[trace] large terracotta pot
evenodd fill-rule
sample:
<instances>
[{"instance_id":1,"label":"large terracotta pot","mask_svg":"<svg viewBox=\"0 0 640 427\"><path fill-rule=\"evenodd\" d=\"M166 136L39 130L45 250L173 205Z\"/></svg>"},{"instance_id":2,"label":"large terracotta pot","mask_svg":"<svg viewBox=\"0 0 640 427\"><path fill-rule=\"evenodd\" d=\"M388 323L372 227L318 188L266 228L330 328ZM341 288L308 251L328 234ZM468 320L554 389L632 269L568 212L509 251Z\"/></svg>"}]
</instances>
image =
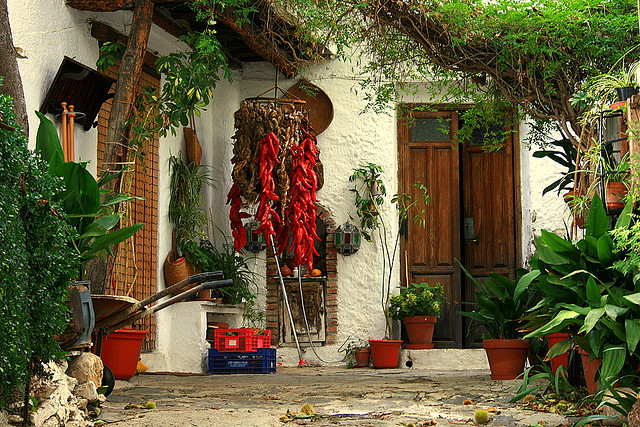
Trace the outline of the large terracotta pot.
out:
<instances>
[{"instance_id":1,"label":"large terracotta pot","mask_svg":"<svg viewBox=\"0 0 640 427\"><path fill-rule=\"evenodd\" d=\"M598 384L595 379L597 372L601 365L601 361L597 359L589 360L591 355L579 347L578 349L581 357L584 375L587 388L589 394L593 394L597 393L598 389Z\"/></svg>"},{"instance_id":2,"label":"large terracotta pot","mask_svg":"<svg viewBox=\"0 0 640 427\"><path fill-rule=\"evenodd\" d=\"M523 371L529 348L529 340L515 339L485 339L482 344L486 351L491 371L491 378L495 380L508 380L517 378Z\"/></svg>"},{"instance_id":3,"label":"large terracotta pot","mask_svg":"<svg viewBox=\"0 0 640 427\"><path fill-rule=\"evenodd\" d=\"M402 342L401 340L369 340L371 352L371 360L374 368L396 368L398 364L400 349Z\"/></svg>"},{"instance_id":4,"label":"large terracotta pot","mask_svg":"<svg viewBox=\"0 0 640 427\"><path fill-rule=\"evenodd\" d=\"M405 344L405 348L410 349L431 349L435 346L432 343L434 328L437 321L437 316L428 316L423 315L419 316L405 317L403 320L407 334L409 338L410 344Z\"/></svg>"},{"instance_id":5,"label":"large terracotta pot","mask_svg":"<svg viewBox=\"0 0 640 427\"><path fill-rule=\"evenodd\" d=\"M550 362L552 369L554 376L561 365L564 366L565 370L568 370L569 366L569 355L567 351L566 353L557 356L550 359ZM568 333L557 332L547 335L548 346L550 350L554 345L571 337L572 336Z\"/></svg>"}]
</instances>

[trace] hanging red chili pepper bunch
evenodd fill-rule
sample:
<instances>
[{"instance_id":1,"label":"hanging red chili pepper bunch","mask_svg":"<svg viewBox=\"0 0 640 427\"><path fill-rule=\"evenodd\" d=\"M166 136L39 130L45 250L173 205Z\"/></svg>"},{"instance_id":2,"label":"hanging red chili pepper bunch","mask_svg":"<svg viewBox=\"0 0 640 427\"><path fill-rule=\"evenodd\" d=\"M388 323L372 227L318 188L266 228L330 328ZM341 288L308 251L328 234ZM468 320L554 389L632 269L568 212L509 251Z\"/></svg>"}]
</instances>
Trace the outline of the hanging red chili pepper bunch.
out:
<instances>
[{"instance_id":1,"label":"hanging red chili pepper bunch","mask_svg":"<svg viewBox=\"0 0 640 427\"><path fill-rule=\"evenodd\" d=\"M289 251L294 253L295 265L307 265L311 271L313 267L313 256L318 254L314 246L315 240L319 240L316 230L316 206L317 176L314 169L318 158L316 144L316 138L311 134L310 130L303 127L302 131L304 138L300 145L295 145L291 148L292 158L292 169L289 193L289 203L286 210L287 217L291 234L291 244Z\"/></svg>"},{"instance_id":2,"label":"hanging red chili pepper bunch","mask_svg":"<svg viewBox=\"0 0 640 427\"><path fill-rule=\"evenodd\" d=\"M246 243L246 231L242 221L243 218L248 218L252 216L245 212L240 212L242 201L240 189L235 182L230 189L226 203L230 205L230 218L233 240L234 238L234 247L239 253Z\"/></svg>"},{"instance_id":3,"label":"hanging red chili pepper bunch","mask_svg":"<svg viewBox=\"0 0 640 427\"><path fill-rule=\"evenodd\" d=\"M257 160L259 163L259 174L261 185L261 190L258 196L258 208L256 214L256 218L261 225L256 232L263 232L265 239L268 244L271 242L271 236L276 234L274 227L274 220L277 228L281 222L280 217L272 205L280 200L275 191L275 183L273 175L273 171L276 163L280 163L278 157L279 142L275 133L271 132L259 141L259 156Z\"/></svg>"},{"instance_id":4,"label":"hanging red chili pepper bunch","mask_svg":"<svg viewBox=\"0 0 640 427\"><path fill-rule=\"evenodd\" d=\"M227 202L231 204L230 217L235 249L240 252L247 240L246 232L241 220L250 216L240 209L257 203L256 219L262 224L257 231L264 232L266 243L271 243L271 237L275 235L277 242L276 254L284 252L290 242L289 250L294 252L296 263L300 265L305 264L313 269L314 239L318 239L316 231L316 192L318 188L318 177L314 169L320 166L316 141L305 115L294 101L255 98L243 101L235 116L234 155L232 159L234 166L232 174L233 183Z\"/></svg>"}]
</instances>

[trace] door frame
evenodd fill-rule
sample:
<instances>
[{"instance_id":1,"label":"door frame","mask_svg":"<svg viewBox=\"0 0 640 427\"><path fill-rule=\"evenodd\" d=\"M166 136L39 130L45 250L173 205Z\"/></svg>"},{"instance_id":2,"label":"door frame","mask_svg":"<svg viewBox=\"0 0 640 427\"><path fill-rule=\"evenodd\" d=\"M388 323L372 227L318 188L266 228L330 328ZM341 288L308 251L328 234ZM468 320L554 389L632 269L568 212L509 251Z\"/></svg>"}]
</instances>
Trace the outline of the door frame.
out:
<instances>
[{"instance_id":1,"label":"door frame","mask_svg":"<svg viewBox=\"0 0 640 427\"><path fill-rule=\"evenodd\" d=\"M406 178L405 173L406 168L403 167L404 148L400 143L407 137L409 130L409 122L407 117L415 117L424 112L438 113L443 112L457 112L466 110L472 107L471 103L458 105L446 104L414 103L402 103L397 106L397 144L398 178L398 193L406 191L403 187ZM523 251L523 222L522 199L522 176L521 145L519 127L515 128L512 134L513 142L512 146L513 178L514 188L515 260L516 266L524 266ZM462 321L461 330L457 334L455 344L461 349L465 343L467 331ZM405 259L401 257L400 264L400 271L401 277L407 277L407 268ZM460 282L460 296L464 295L464 278L461 271L457 271ZM463 194L460 190L459 218L461 222L463 214ZM400 239L400 253L405 253L406 239ZM460 224L461 229L460 238L462 245L462 224ZM462 181L458 184L462 187ZM460 162L459 168L463 167Z\"/></svg>"}]
</instances>

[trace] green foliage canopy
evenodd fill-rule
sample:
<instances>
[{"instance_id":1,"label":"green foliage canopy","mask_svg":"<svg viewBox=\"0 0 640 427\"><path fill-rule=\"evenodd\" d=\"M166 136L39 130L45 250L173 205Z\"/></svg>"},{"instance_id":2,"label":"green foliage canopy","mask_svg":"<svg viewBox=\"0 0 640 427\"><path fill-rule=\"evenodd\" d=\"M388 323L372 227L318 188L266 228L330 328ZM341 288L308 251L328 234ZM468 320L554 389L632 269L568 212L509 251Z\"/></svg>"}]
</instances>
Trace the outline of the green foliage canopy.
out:
<instances>
[{"instance_id":1,"label":"green foliage canopy","mask_svg":"<svg viewBox=\"0 0 640 427\"><path fill-rule=\"evenodd\" d=\"M398 91L413 91L424 82L429 82L432 93L444 102L475 104L475 121L468 121L463 133L477 127L479 122L509 125L507 110L515 108L535 119L556 121L575 145L582 129L578 119L582 111L571 105L569 99L588 78L608 71L639 42L636 2L631 0L612 1L602 0L543 0L529 1L499 0L488 2L477 0L375 0L364 2L357 0L329 0L317 3L309 0L296 0L297 12L305 26L305 33L318 42L335 43L337 53L343 57L365 61L365 72L373 76L364 81L364 86L372 90L370 100L375 107L397 101ZM368 56L354 55L350 47L361 46Z\"/></svg>"}]
</instances>

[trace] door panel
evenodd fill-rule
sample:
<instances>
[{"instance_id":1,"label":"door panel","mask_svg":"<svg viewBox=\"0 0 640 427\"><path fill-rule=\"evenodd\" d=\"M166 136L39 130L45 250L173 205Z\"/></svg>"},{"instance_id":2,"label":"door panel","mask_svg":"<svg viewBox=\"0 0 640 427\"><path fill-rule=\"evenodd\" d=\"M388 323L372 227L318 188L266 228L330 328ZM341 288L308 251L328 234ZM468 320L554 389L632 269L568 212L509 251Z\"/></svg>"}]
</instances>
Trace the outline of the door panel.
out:
<instances>
[{"instance_id":1,"label":"door panel","mask_svg":"<svg viewBox=\"0 0 640 427\"><path fill-rule=\"evenodd\" d=\"M435 325L434 338L441 346L458 347L462 344L460 317L456 314L455 302L460 300L461 290L459 284L460 271L455 261L460 251L460 231L459 222L460 206L459 183L459 152L451 137L457 131L454 111L445 114L437 113L419 113L416 123L423 128L418 132L411 132L400 127L405 137L401 152L402 165L401 170L402 191L417 196L419 191L412 185L421 183L427 187L431 202L425 211L426 227L422 227L410 220L407 225L407 233L401 247L404 259L408 263L402 267L404 274L411 283L427 282L431 284L442 283L448 303L442 311L440 321ZM448 140L443 141L443 128L448 125ZM429 137L433 140L419 140L418 137ZM416 213L409 212L410 219ZM425 129L429 125L436 129ZM421 242L416 245L408 242Z\"/></svg>"},{"instance_id":2,"label":"door panel","mask_svg":"<svg viewBox=\"0 0 640 427\"><path fill-rule=\"evenodd\" d=\"M501 150L490 153L483 152L481 144L476 144L476 132L469 143L458 145L455 139L460 120L457 111L411 112L413 120L408 123L399 120L399 161L400 191L416 196L417 192L413 185L417 183L425 185L432 200L425 210L426 227L422 228L410 220L401 243L403 283L442 283L447 300L433 335L437 347L478 346L479 334L467 336L467 329L457 311L463 309L473 309L469 306L461 306L460 301L474 301L473 285L465 280L455 260L459 260L480 281L492 272L513 276L516 262L515 197L513 151L513 137L508 138Z\"/></svg>"},{"instance_id":3,"label":"door panel","mask_svg":"<svg viewBox=\"0 0 640 427\"><path fill-rule=\"evenodd\" d=\"M480 281L485 280L489 273L498 273L514 278L515 274L516 247L515 240L515 204L513 172L512 136L508 136L502 149L492 152L484 152L481 145L465 145L462 149L463 214L465 218L473 218L474 232L473 239L464 239L464 265L475 278ZM481 346L481 333L473 330L470 335L466 335L464 343L468 346ZM465 301L476 301L472 282L465 278L463 284Z\"/></svg>"}]
</instances>

